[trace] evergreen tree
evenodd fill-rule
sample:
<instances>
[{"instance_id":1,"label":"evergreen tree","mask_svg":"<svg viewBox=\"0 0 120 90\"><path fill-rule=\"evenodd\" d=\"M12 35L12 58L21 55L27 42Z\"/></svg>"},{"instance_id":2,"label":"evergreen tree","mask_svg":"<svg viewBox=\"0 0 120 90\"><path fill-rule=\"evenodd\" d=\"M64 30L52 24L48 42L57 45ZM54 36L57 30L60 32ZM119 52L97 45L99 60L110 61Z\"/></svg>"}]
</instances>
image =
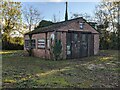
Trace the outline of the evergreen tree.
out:
<instances>
[{"instance_id":1,"label":"evergreen tree","mask_svg":"<svg viewBox=\"0 0 120 90\"><path fill-rule=\"evenodd\" d=\"M61 40L55 39L55 43L53 47L54 60L55 59L56 60L60 59L60 55L62 51L62 47Z\"/></svg>"},{"instance_id":2,"label":"evergreen tree","mask_svg":"<svg viewBox=\"0 0 120 90\"><path fill-rule=\"evenodd\" d=\"M54 23L50 21L42 20L37 27L34 28L36 29L48 26L54 24Z\"/></svg>"}]
</instances>

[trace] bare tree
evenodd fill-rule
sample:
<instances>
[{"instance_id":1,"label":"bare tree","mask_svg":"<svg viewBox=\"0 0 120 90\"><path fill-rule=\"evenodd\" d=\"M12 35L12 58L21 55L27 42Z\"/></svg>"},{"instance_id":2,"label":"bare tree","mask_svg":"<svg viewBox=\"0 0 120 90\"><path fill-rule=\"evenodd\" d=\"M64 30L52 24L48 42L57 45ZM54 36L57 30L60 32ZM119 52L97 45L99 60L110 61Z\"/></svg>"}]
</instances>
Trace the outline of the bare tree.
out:
<instances>
[{"instance_id":1,"label":"bare tree","mask_svg":"<svg viewBox=\"0 0 120 90\"><path fill-rule=\"evenodd\" d=\"M72 17L72 19L75 18L82 17L86 19L88 21L94 21L92 17L93 16L88 15L90 14L84 13L72 13L71 19Z\"/></svg>"},{"instance_id":2,"label":"bare tree","mask_svg":"<svg viewBox=\"0 0 120 90\"><path fill-rule=\"evenodd\" d=\"M32 6L29 6L23 10L24 19L26 20L27 24L28 24L29 30L30 32L32 30L32 26L36 27L38 23L42 20L41 14L37 9ZM29 37L30 41L30 48L27 50L29 54L29 56L32 56L32 36L30 33Z\"/></svg>"},{"instance_id":3,"label":"bare tree","mask_svg":"<svg viewBox=\"0 0 120 90\"><path fill-rule=\"evenodd\" d=\"M28 25L29 29L30 32L32 28L32 26L36 27L38 23L42 20L43 17L41 16L41 12L40 12L35 8L33 6L29 6L23 10L24 19L25 19Z\"/></svg>"},{"instance_id":4,"label":"bare tree","mask_svg":"<svg viewBox=\"0 0 120 90\"><path fill-rule=\"evenodd\" d=\"M53 20L52 20L55 24L57 22L57 18L55 14L53 14Z\"/></svg>"},{"instance_id":5,"label":"bare tree","mask_svg":"<svg viewBox=\"0 0 120 90\"><path fill-rule=\"evenodd\" d=\"M53 14L52 21L55 23L60 22L60 16L55 14ZM59 13L60 15L60 12Z\"/></svg>"},{"instance_id":6,"label":"bare tree","mask_svg":"<svg viewBox=\"0 0 120 90\"><path fill-rule=\"evenodd\" d=\"M117 29L116 30L117 27L116 26L119 21L118 19L119 17L119 7L117 6L120 6L120 2L108 2L107 0L103 0L96 8L96 14L95 12L97 20L97 21L102 24L106 23L104 22L109 22L107 23L111 24L112 27L111 30L114 30L116 33Z\"/></svg>"},{"instance_id":7,"label":"bare tree","mask_svg":"<svg viewBox=\"0 0 120 90\"><path fill-rule=\"evenodd\" d=\"M113 1L115 2L110 2L107 0L102 0L104 1L100 2L98 6L97 6L95 11L97 12L95 13L96 15L97 22L100 24L99 28L100 34L101 32L100 39L100 44L101 44L100 46L104 47L104 49L108 48L113 49L118 49L118 48L120 44L118 41L119 39L120 41L119 36L119 19L120 21L119 13L120 15L119 10L120 6L120 2L117 2Z\"/></svg>"}]
</instances>

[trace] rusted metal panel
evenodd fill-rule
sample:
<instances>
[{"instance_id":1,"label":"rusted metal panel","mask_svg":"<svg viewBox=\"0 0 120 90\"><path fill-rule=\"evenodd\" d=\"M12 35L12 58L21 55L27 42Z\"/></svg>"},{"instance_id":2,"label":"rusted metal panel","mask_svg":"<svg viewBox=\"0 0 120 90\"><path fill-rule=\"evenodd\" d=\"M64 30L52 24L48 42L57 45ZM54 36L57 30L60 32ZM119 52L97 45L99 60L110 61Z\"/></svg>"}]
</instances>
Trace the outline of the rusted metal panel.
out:
<instances>
[{"instance_id":1,"label":"rusted metal panel","mask_svg":"<svg viewBox=\"0 0 120 90\"><path fill-rule=\"evenodd\" d=\"M94 34L88 34L88 56L90 56L94 55L94 39L92 38L94 38L93 35Z\"/></svg>"},{"instance_id":2,"label":"rusted metal panel","mask_svg":"<svg viewBox=\"0 0 120 90\"><path fill-rule=\"evenodd\" d=\"M68 58L72 58L71 54L72 56L72 53L71 48L72 50L71 45L71 39L72 39L71 35L72 37L71 33L66 33L66 38L67 36L66 40L67 39L66 41L67 45L66 43L67 47L66 45L67 52L66 50L67 54L66 53L67 57Z\"/></svg>"},{"instance_id":3,"label":"rusted metal panel","mask_svg":"<svg viewBox=\"0 0 120 90\"><path fill-rule=\"evenodd\" d=\"M81 34L81 45L80 47L81 55L79 56L84 57L88 56L88 34Z\"/></svg>"},{"instance_id":4,"label":"rusted metal panel","mask_svg":"<svg viewBox=\"0 0 120 90\"><path fill-rule=\"evenodd\" d=\"M67 47L66 45L67 49L67 58L79 58L93 55L94 53L94 45L93 47L94 44L93 35L89 33L74 32L70 32L68 33L67 34Z\"/></svg>"},{"instance_id":5,"label":"rusted metal panel","mask_svg":"<svg viewBox=\"0 0 120 90\"><path fill-rule=\"evenodd\" d=\"M79 55L78 50L78 43L77 45L78 39L78 33L74 32L72 34L72 41L71 39L72 47L72 58L78 58Z\"/></svg>"}]
</instances>

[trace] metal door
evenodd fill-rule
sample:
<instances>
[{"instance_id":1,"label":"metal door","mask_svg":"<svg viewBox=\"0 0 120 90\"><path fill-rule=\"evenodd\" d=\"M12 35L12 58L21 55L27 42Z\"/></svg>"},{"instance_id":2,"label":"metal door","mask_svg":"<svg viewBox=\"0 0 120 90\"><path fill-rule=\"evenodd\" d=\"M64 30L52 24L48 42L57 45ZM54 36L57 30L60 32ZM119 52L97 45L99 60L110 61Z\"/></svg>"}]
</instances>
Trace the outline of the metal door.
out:
<instances>
[{"instance_id":1,"label":"metal door","mask_svg":"<svg viewBox=\"0 0 120 90\"><path fill-rule=\"evenodd\" d=\"M67 33L67 43L66 41L67 45L66 47L67 49L67 58L77 58L89 56L93 55L94 51L94 45L93 41L94 43L93 36L93 35L85 33L83 34L84 33L74 32L69 32L71 33Z\"/></svg>"},{"instance_id":2,"label":"metal door","mask_svg":"<svg viewBox=\"0 0 120 90\"><path fill-rule=\"evenodd\" d=\"M88 56L88 35L86 34L81 34L81 39L80 52L80 57L84 57Z\"/></svg>"},{"instance_id":3,"label":"metal door","mask_svg":"<svg viewBox=\"0 0 120 90\"><path fill-rule=\"evenodd\" d=\"M67 36L66 41L67 45L66 48L67 52L66 50L67 58L71 58L72 53L71 48L71 33L67 33L66 37Z\"/></svg>"},{"instance_id":4,"label":"metal door","mask_svg":"<svg viewBox=\"0 0 120 90\"><path fill-rule=\"evenodd\" d=\"M94 35L92 34L88 34L88 56L90 56L94 55Z\"/></svg>"},{"instance_id":5,"label":"metal door","mask_svg":"<svg viewBox=\"0 0 120 90\"><path fill-rule=\"evenodd\" d=\"M72 48L72 58L79 58L79 54L78 45L78 34L79 33L75 32L73 33L72 34L72 42L71 40Z\"/></svg>"},{"instance_id":6,"label":"metal door","mask_svg":"<svg viewBox=\"0 0 120 90\"><path fill-rule=\"evenodd\" d=\"M67 51L67 58L79 58L79 51L78 38L78 33L74 32L69 32L71 33L67 33L67 47L66 45Z\"/></svg>"}]
</instances>

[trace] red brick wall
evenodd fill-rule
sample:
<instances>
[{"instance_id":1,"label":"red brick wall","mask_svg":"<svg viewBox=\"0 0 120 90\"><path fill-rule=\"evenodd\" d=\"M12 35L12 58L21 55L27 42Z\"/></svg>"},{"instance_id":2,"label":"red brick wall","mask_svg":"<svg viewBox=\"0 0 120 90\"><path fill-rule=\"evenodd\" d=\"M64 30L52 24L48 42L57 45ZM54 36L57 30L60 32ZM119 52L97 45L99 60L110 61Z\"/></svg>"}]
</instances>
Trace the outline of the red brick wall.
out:
<instances>
[{"instance_id":1,"label":"red brick wall","mask_svg":"<svg viewBox=\"0 0 120 90\"><path fill-rule=\"evenodd\" d=\"M96 33L98 32L94 30L89 24L85 23L84 25L84 29L80 29L79 24L80 22L84 22L83 21L82 19L79 19L75 21L76 20L74 20L70 22L65 26L63 26L58 29L56 27L56 30L62 30L66 31L70 29L77 30L91 31L92 33ZM37 46L37 39L45 39L45 33L40 33L38 34L34 34L32 38L36 40L36 47L37 48L33 49L34 56L41 57L41 58L45 58L45 55L49 60L50 58L50 53L47 47L46 51L46 55L45 53L45 49L38 49ZM58 32L58 36L57 36L60 40L61 38L62 44L62 51L61 56L64 60L66 57L66 32ZM96 55L98 53L99 49L99 34L95 34L94 39L94 54ZM53 32L48 32L47 35L47 41L49 39L50 41L50 37ZM25 39L28 39L28 35L25 35Z\"/></svg>"},{"instance_id":2,"label":"red brick wall","mask_svg":"<svg viewBox=\"0 0 120 90\"><path fill-rule=\"evenodd\" d=\"M66 32L58 32L58 38L61 40L62 44L62 49L61 58L65 59L66 57Z\"/></svg>"},{"instance_id":3,"label":"red brick wall","mask_svg":"<svg viewBox=\"0 0 120 90\"><path fill-rule=\"evenodd\" d=\"M62 40L61 38L62 43L62 47L64 48L62 48L63 52L62 54L64 59L66 58L66 33L64 31L62 34Z\"/></svg>"},{"instance_id":4,"label":"red brick wall","mask_svg":"<svg viewBox=\"0 0 120 90\"><path fill-rule=\"evenodd\" d=\"M78 19L78 20L70 22L65 26L63 26L60 28L59 29L59 30L63 30L67 31L67 30L71 29L79 31L79 30L90 31L93 33L99 33L95 30L93 29L95 28L93 28L87 23L83 20L82 19ZM83 29L80 29L79 23L81 22L84 22L84 26Z\"/></svg>"},{"instance_id":5,"label":"red brick wall","mask_svg":"<svg viewBox=\"0 0 120 90\"><path fill-rule=\"evenodd\" d=\"M37 40L40 39L45 39L45 33L42 33L38 34L34 34L32 37L32 39L35 39L36 43L36 48L33 49L33 55L38 57L45 58L45 49L38 49L37 44ZM29 39L28 35L26 35L25 37L25 41L27 39ZM26 50L25 47L24 49Z\"/></svg>"}]
</instances>

